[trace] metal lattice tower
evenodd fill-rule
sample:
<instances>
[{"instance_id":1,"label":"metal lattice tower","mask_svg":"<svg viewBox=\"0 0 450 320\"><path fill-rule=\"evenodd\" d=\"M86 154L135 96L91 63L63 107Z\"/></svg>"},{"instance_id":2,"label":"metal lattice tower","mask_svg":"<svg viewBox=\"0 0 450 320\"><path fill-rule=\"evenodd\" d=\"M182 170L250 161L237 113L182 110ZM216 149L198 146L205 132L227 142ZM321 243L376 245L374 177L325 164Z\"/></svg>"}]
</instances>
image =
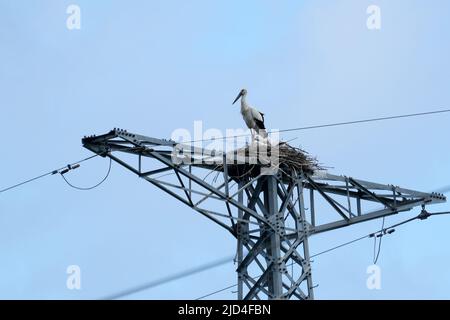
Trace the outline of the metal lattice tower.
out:
<instances>
[{"instance_id":1,"label":"metal lattice tower","mask_svg":"<svg viewBox=\"0 0 450 320\"><path fill-rule=\"evenodd\" d=\"M221 155L210 150L194 148L190 159L178 159L177 144L173 141L147 137L115 128L107 134L82 138L83 146L95 153L111 159L227 230L237 239L236 257L238 280L238 299L314 299L308 240L313 235L362 222L408 211L418 206L445 202L446 198L442 194L420 192L389 185L374 183L326 173L311 175L295 172L287 173L264 174L262 165L228 165L225 156L221 166L207 160ZM317 210L321 207L328 211L318 215Z\"/></svg>"}]
</instances>

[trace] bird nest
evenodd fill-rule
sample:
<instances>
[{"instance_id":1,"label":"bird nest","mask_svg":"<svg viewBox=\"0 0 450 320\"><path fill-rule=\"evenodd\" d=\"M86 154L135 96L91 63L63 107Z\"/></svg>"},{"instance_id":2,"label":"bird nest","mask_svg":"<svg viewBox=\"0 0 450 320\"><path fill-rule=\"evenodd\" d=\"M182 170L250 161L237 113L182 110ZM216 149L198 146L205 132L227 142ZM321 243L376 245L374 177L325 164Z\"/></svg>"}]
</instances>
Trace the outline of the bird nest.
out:
<instances>
[{"instance_id":1,"label":"bird nest","mask_svg":"<svg viewBox=\"0 0 450 320\"><path fill-rule=\"evenodd\" d=\"M304 150L300 148L291 146L286 143L282 143L279 147L279 167L284 171L289 174L296 173L300 173L313 174L317 170L323 170L323 168L318 162L316 158L309 155L309 153Z\"/></svg>"},{"instance_id":2,"label":"bird nest","mask_svg":"<svg viewBox=\"0 0 450 320\"><path fill-rule=\"evenodd\" d=\"M289 145L287 142L281 142L274 146L263 144L252 144L238 149L233 152L234 159L237 161L227 165L229 175L235 178L241 178L249 176L254 177L262 173L263 168L274 168L279 170L284 176L295 176L302 173L308 175L312 175L315 171L324 169L318 162L316 158L311 156L303 149Z\"/></svg>"}]
</instances>

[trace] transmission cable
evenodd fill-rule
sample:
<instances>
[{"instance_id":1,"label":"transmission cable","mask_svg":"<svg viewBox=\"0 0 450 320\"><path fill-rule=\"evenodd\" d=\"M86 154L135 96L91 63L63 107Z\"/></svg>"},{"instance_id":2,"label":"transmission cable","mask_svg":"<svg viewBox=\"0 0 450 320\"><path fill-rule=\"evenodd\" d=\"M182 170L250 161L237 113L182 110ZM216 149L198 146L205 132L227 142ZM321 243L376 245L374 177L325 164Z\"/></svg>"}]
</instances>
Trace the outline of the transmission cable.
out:
<instances>
[{"instance_id":1,"label":"transmission cable","mask_svg":"<svg viewBox=\"0 0 450 320\"><path fill-rule=\"evenodd\" d=\"M127 289L115 294L105 297L100 300L114 300L145 290L179 279L190 276L194 274L202 272L219 266L233 261L234 256L228 256L212 262L181 272L161 278L133 288Z\"/></svg>"},{"instance_id":2,"label":"transmission cable","mask_svg":"<svg viewBox=\"0 0 450 320\"><path fill-rule=\"evenodd\" d=\"M377 234L381 233L386 234L390 234L393 232L394 228L412 221L417 219L421 219L421 214L416 216L405 220L385 228L383 222L383 228L377 231L363 236L347 242L331 248L322 251L310 256L310 259L324 254L354 243L364 239L372 237L376 237ZM229 289L233 288L237 286L237 284L234 284L227 287L223 288L202 296L195 300L200 300L207 297L211 296ZM438 215L450 214L450 211L445 212L429 213L427 217L431 216ZM260 275L252 278L255 279L262 275Z\"/></svg>"},{"instance_id":3,"label":"transmission cable","mask_svg":"<svg viewBox=\"0 0 450 320\"><path fill-rule=\"evenodd\" d=\"M310 258L313 258L320 255L333 251L340 248L351 244L366 238L369 236L367 235L361 237L339 245L325 250L323 251L310 256Z\"/></svg>"},{"instance_id":4,"label":"transmission cable","mask_svg":"<svg viewBox=\"0 0 450 320\"><path fill-rule=\"evenodd\" d=\"M233 261L234 259L234 255L197 267L196 267L186 271L171 275L165 277L130 289L124 290L121 292L102 298L102 300L117 299L149 289L176 280L198 273L202 272ZM421 219L421 215L418 215L377 231L352 240L320 252L310 256L310 258L316 257L367 238L375 236L381 232L389 234L393 233L392 229L417 219ZM197 300L205 298L232 288L237 286L237 283L197 298ZM428 216L450 214L450 211L446 212L441 212L428 214ZM253 278L259 277L257 276Z\"/></svg>"},{"instance_id":5,"label":"transmission cable","mask_svg":"<svg viewBox=\"0 0 450 320\"><path fill-rule=\"evenodd\" d=\"M276 131L277 132L285 132L305 130L312 129L338 126L354 124L371 122L387 120L420 116L436 114L442 113L446 113L450 112L450 109L439 110L426 112L408 114L375 118L359 120L326 124L310 126L294 128L287 129ZM19 183L1 190L0 189L0 193L2 193L18 187L36 180L40 179L49 175L53 175L66 168L67 167L61 167L61 168L48 172L25 181ZM226 136L228 137L215 138L196 140L187 141L182 143L189 143L206 141L210 141L220 139L227 139L241 137L250 136L250 134L242 134L244 135ZM68 166L69 167L83 162L98 156L97 154L76 162Z\"/></svg>"},{"instance_id":6,"label":"transmission cable","mask_svg":"<svg viewBox=\"0 0 450 320\"><path fill-rule=\"evenodd\" d=\"M48 172L35 177L8 187L1 190L0 189L0 193L4 193L5 192L13 189L26 184L37 180L47 176L56 174L60 172L62 170L66 169L70 167L75 167L83 162L87 161L93 158L98 156L98 154L96 154L91 156L72 163L68 165Z\"/></svg>"},{"instance_id":7,"label":"transmission cable","mask_svg":"<svg viewBox=\"0 0 450 320\"><path fill-rule=\"evenodd\" d=\"M234 285L231 285L227 287L221 289L210 293L200 297L199 297L194 300L200 300L213 295L220 293L229 289L231 289L237 286L237 284L232 284Z\"/></svg>"},{"instance_id":8,"label":"transmission cable","mask_svg":"<svg viewBox=\"0 0 450 320\"><path fill-rule=\"evenodd\" d=\"M446 113L450 112L450 109L442 109L444 110L439 110L424 112L407 114L366 119L350 121L332 123L328 124L315 125L302 127L292 128L279 130L269 131L268 134L275 133L279 133L297 131L315 129L320 128L340 126L363 123L373 122L396 119L405 118L415 117L429 115L437 114ZM219 140L223 140L241 137L246 137L252 134L241 134L243 135L238 135L221 137L205 139L194 140L182 142L180 143L191 143L198 142Z\"/></svg>"}]
</instances>

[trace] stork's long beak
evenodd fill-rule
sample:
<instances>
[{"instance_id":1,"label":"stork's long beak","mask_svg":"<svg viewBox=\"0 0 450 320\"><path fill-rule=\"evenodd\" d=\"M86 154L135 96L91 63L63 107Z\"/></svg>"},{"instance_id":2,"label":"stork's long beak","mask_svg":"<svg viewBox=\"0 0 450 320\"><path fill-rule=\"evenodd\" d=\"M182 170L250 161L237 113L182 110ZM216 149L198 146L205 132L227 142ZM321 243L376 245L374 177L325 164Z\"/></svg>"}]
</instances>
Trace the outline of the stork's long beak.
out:
<instances>
[{"instance_id":1,"label":"stork's long beak","mask_svg":"<svg viewBox=\"0 0 450 320\"><path fill-rule=\"evenodd\" d=\"M233 102L232 104L234 105L235 104L237 100L240 100L238 99L242 96L242 92L241 91Z\"/></svg>"}]
</instances>

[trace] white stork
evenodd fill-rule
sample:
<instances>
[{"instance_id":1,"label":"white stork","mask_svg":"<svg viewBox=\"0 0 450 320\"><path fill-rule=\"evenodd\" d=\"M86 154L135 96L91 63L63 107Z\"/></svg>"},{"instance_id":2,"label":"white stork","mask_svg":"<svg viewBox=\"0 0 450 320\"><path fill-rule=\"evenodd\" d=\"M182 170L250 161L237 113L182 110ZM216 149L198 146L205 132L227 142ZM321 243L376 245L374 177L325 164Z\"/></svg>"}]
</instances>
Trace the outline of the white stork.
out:
<instances>
[{"instance_id":1,"label":"white stork","mask_svg":"<svg viewBox=\"0 0 450 320\"><path fill-rule=\"evenodd\" d=\"M255 139L255 135L254 132L259 136L265 139L268 135L265 128L264 121L264 114L256 109L247 104L246 99L247 91L246 89L242 89L234 101L233 106L237 100L241 99L241 113L245 122L247 126L250 130L252 134L253 139Z\"/></svg>"}]
</instances>

